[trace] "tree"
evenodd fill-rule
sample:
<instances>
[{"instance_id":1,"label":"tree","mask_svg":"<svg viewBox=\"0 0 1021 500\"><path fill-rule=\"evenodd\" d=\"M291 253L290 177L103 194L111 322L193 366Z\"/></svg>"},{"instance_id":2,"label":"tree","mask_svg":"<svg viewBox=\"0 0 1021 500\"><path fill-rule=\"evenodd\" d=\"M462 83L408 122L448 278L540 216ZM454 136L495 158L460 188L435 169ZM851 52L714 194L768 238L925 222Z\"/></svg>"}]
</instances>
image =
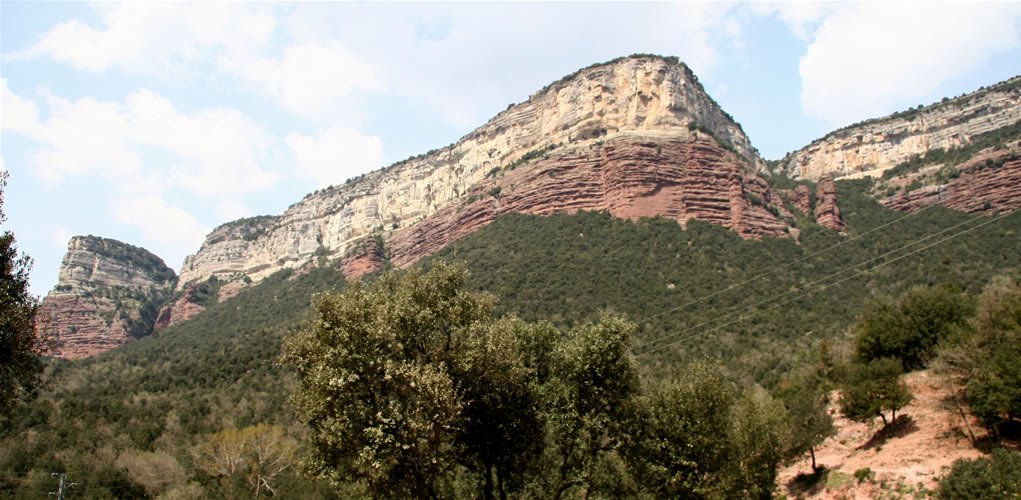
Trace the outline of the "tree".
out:
<instances>
[{"instance_id":1,"label":"tree","mask_svg":"<svg viewBox=\"0 0 1021 500\"><path fill-rule=\"evenodd\" d=\"M676 379L667 382L644 397L642 407L635 424L635 435L627 451L627 457L640 482L658 497L704 498L713 494L716 486L723 484L722 473L729 459L726 439L729 429L729 413L737 397L737 389L714 367L700 362L689 367Z\"/></svg>"},{"instance_id":2,"label":"tree","mask_svg":"<svg viewBox=\"0 0 1021 500\"><path fill-rule=\"evenodd\" d=\"M948 336L954 326L963 324L972 313L974 306L967 296L948 286L912 288L898 303L878 301L867 306L860 317L856 330L857 337L856 348L858 359L864 362L886 357L894 357L901 360L906 371L923 368L935 354L936 345Z\"/></svg>"},{"instance_id":3,"label":"tree","mask_svg":"<svg viewBox=\"0 0 1021 500\"><path fill-rule=\"evenodd\" d=\"M7 414L18 402L32 399L42 383L43 355L46 350L46 343L36 330L35 320L38 303L30 293L28 287L32 261L27 255L18 252L14 235L11 231L4 231L0 236L0 414ZM6 217L3 211L3 192L7 182L8 174L0 171L0 223L6 222Z\"/></svg>"},{"instance_id":4,"label":"tree","mask_svg":"<svg viewBox=\"0 0 1021 500\"><path fill-rule=\"evenodd\" d=\"M789 421L789 433L784 452L786 457L791 458L802 456L806 451L810 453L813 472L818 470L814 448L836 432L832 418L828 411L829 400L826 393L818 384L804 378L794 380L780 390L780 396L785 406Z\"/></svg>"},{"instance_id":5,"label":"tree","mask_svg":"<svg viewBox=\"0 0 1021 500\"><path fill-rule=\"evenodd\" d=\"M277 492L273 485L278 477L294 465L298 444L294 439L286 435L282 427L278 425L260 424L240 429L228 428L208 436L196 449L196 465L209 475L226 480L228 489L236 482L244 481L256 498L264 491L275 496Z\"/></svg>"},{"instance_id":6,"label":"tree","mask_svg":"<svg viewBox=\"0 0 1021 500\"><path fill-rule=\"evenodd\" d=\"M983 290L976 313L967 326L939 355L951 374L965 384L965 397L972 411L993 433L998 435L1000 424L1021 418L1021 279L1002 277L994 278Z\"/></svg>"},{"instance_id":7,"label":"tree","mask_svg":"<svg viewBox=\"0 0 1021 500\"><path fill-rule=\"evenodd\" d=\"M463 287L468 273L461 267L438 263L427 271L419 269L385 273L374 283L355 283L341 294L323 294L314 299L314 317L308 327L286 341L282 360L296 367L301 385L291 399L300 419L311 428L312 471L335 481L364 481L373 494L391 497L433 498L449 487L460 465L478 474L485 497L493 496L494 484L503 496L517 473L541 451L543 423L533 369L528 366L518 340L532 330L516 320L493 321L493 297L467 291Z\"/></svg>"},{"instance_id":8,"label":"tree","mask_svg":"<svg viewBox=\"0 0 1021 500\"><path fill-rule=\"evenodd\" d=\"M991 457L984 457L971 460L962 459L955 461L948 475L940 481L937 498L947 500L987 500L1021 497L1021 456L1016 452L1008 451L1001 448L992 449Z\"/></svg>"},{"instance_id":9,"label":"tree","mask_svg":"<svg viewBox=\"0 0 1021 500\"><path fill-rule=\"evenodd\" d=\"M845 417L862 422L870 422L878 415L885 425L896 420L896 412L911 401L913 397L905 384L900 380L903 370L900 360L892 358L881 358L865 363L855 363L848 367L842 385L842 407ZM892 415L889 422L885 416L884 411L891 411Z\"/></svg>"},{"instance_id":10,"label":"tree","mask_svg":"<svg viewBox=\"0 0 1021 500\"><path fill-rule=\"evenodd\" d=\"M574 488L584 488L586 496L590 496L597 487L595 472L606 464L602 461L610 454L614 454L624 441L636 399L641 389L635 363L629 351L636 325L619 316L603 315L597 323L574 328L554 351L553 374L543 389L547 401L550 423L550 462L555 465L558 475L549 495L559 499Z\"/></svg>"}]
</instances>

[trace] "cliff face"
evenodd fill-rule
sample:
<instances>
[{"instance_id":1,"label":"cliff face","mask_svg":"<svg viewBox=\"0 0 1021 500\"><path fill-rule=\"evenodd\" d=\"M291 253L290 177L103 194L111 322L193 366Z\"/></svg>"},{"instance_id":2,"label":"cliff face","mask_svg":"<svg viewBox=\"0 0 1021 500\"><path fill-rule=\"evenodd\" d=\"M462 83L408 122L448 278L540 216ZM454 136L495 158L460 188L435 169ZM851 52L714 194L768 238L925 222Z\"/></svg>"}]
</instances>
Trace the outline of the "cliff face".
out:
<instances>
[{"instance_id":1,"label":"cliff face","mask_svg":"<svg viewBox=\"0 0 1021 500\"><path fill-rule=\"evenodd\" d=\"M283 268L299 268L321 257L342 259L358 252L367 237L409 239L401 231L449 207L464 205L494 173L521 164L554 148L566 151L610 154L610 150L596 145L625 137L649 136L677 138L687 144L704 144L710 140L719 144L713 155L729 150L728 171L715 174L727 186L762 182L752 175L739 183L734 168L741 164L751 171L765 166L740 127L710 99L687 66L659 57L632 57L584 69L536 93L525 102L514 105L452 145L366 175L345 184L308 195L279 216L248 219L226 224L213 231L197 253L185 259L178 288L215 276L224 281L259 280ZM562 207L603 207L625 214L655 214L677 195L668 189L657 196L634 196L635 206L615 207L604 193L579 203L548 198L531 205L532 213L544 213ZM715 187L706 188L722 197L710 201L730 208L713 212L709 219L741 229L746 236L782 233L782 225L774 221L760 225L750 221L757 218L770 219L771 214L729 206L734 198ZM578 157L571 166L604 176L616 167L624 183L630 166L623 160L615 167L595 167L592 157L586 167ZM357 274L380 264L381 258L370 253L344 267ZM696 209L671 207L667 211L681 219L698 214ZM630 189L656 190L660 179L640 187L623 184L621 194ZM527 180L521 179L518 188L525 190ZM730 187L735 193L744 188Z\"/></svg>"},{"instance_id":2,"label":"cliff face","mask_svg":"<svg viewBox=\"0 0 1021 500\"><path fill-rule=\"evenodd\" d=\"M891 208L904 211L918 209L937 204L959 211L992 215L1021 208L1021 145L1016 145L998 150L988 150L957 166L936 165L891 181L888 188L895 194L885 196L881 188L876 195L883 204Z\"/></svg>"},{"instance_id":3,"label":"cliff face","mask_svg":"<svg viewBox=\"0 0 1021 500\"><path fill-rule=\"evenodd\" d=\"M709 221L730 228L745 237L786 236L791 228L785 220L782 202L763 179L757 176L737 154L726 150L710 137L697 133L680 138L669 134L621 133L611 139L558 150L474 188L468 200L447 207L406 230L396 233L389 242L392 263L398 267L405 267L488 224L501 214L511 212L540 215L581 210L606 211L615 217L628 218L659 216L672 218L682 223L694 218Z\"/></svg>"},{"instance_id":4,"label":"cliff face","mask_svg":"<svg viewBox=\"0 0 1021 500\"><path fill-rule=\"evenodd\" d=\"M157 313L176 283L176 275L160 258L143 249L114 240L89 236L76 236L70 240L67 253L62 262L57 285L44 299L39 310L39 327L56 341L55 355L67 358L86 357L112 348L150 332Z\"/></svg>"},{"instance_id":5,"label":"cliff face","mask_svg":"<svg viewBox=\"0 0 1021 500\"><path fill-rule=\"evenodd\" d=\"M788 177L818 180L824 177L842 177L854 175L868 175L877 176L886 170L917 155L921 155L938 148L948 149L969 144L974 136L1009 126L1021 121L1021 77L1017 77L985 89L916 110L910 110L835 131L784 158L779 166Z\"/></svg>"}]
</instances>

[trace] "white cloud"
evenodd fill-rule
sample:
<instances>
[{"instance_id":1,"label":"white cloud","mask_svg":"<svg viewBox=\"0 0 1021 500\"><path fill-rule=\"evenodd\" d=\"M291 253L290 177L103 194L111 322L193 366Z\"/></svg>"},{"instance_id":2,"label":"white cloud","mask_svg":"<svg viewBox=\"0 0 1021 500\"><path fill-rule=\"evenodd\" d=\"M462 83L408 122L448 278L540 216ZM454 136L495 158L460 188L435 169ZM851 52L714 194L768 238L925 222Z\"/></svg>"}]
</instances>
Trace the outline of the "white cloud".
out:
<instances>
[{"instance_id":1,"label":"white cloud","mask_svg":"<svg viewBox=\"0 0 1021 500\"><path fill-rule=\"evenodd\" d=\"M215 108L191 112L180 111L168 98L144 89L131 93L122 101L105 101L87 97L73 101L50 95L45 97L45 118L40 118L39 108L34 101L15 95L3 84L4 129L20 131L37 144L29 153L36 176L55 186L70 180L98 177L110 188L106 195L115 200L108 206L117 222L135 227L143 233L147 245L166 256L180 257L198 247L208 229L191 213L174 202L178 199L213 207L217 216L224 220L249 215L246 197L271 187L279 179L277 174L260 166L271 138L262 129L235 109Z\"/></svg>"},{"instance_id":2,"label":"white cloud","mask_svg":"<svg viewBox=\"0 0 1021 500\"><path fill-rule=\"evenodd\" d=\"M284 108L301 116L330 123L357 123L363 117L355 93L382 90L382 84L376 68L359 57L345 46L336 41L325 42L294 45L286 47L279 58L238 55L220 58L221 67L259 84Z\"/></svg>"},{"instance_id":3,"label":"white cloud","mask_svg":"<svg viewBox=\"0 0 1021 500\"><path fill-rule=\"evenodd\" d=\"M140 229L144 238L148 241L157 243L160 247L161 255L172 266L183 260L184 256L198 249L210 229L199 222L196 218L186 210L170 204L160 196L147 196L129 195L114 198L110 204L110 209L117 221Z\"/></svg>"},{"instance_id":4,"label":"white cloud","mask_svg":"<svg viewBox=\"0 0 1021 500\"><path fill-rule=\"evenodd\" d=\"M320 131L310 137L293 132L287 136L286 141L300 173L315 180L319 187L341 183L346 179L382 167L383 151L382 141L379 137L363 135L352 129L333 128Z\"/></svg>"},{"instance_id":5,"label":"white cloud","mask_svg":"<svg viewBox=\"0 0 1021 500\"><path fill-rule=\"evenodd\" d=\"M166 98L147 90L134 91L122 102L110 102L88 97L73 101L54 96L48 96L48 118L40 123L35 103L15 95L4 85L4 127L23 132L44 145L32 155L36 175L52 184L60 183L67 177L83 175L101 175L127 187L140 185L143 166L142 149L153 147L175 158L173 165L165 165L162 179L185 191L207 196L235 197L269 188L278 177L259 165L259 156L270 139L263 130L235 109L216 108L190 113L181 112ZM150 160L145 166L150 174L161 167Z\"/></svg>"},{"instance_id":6,"label":"white cloud","mask_svg":"<svg viewBox=\"0 0 1021 500\"><path fill-rule=\"evenodd\" d=\"M235 3L126 2L114 4L95 4L103 25L97 28L76 20L60 23L42 35L34 46L9 54L9 60L47 57L83 70L100 72L115 68L134 73L155 73L183 70L212 51L229 53L249 50L268 41L274 29L275 19L269 9Z\"/></svg>"},{"instance_id":7,"label":"white cloud","mask_svg":"<svg viewBox=\"0 0 1021 500\"><path fill-rule=\"evenodd\" d=\"M846 124L935 98L941 85L985 63L993 52L1021 46L1021 4L992 4L949 3L917 4L862 3L840 5L827 15L820 25L799 66L802 83L801 102L806 113L835 125Z\"/></svg>"},{"instance_id":8,"label":"white cloud","mask_svg":"<svg viewBox=\"0 0 1021 500\"><path fill-rule=\"evenodd\" d=\"M424 102L447 121L461 127L473 127L507 104L509 99L521 100L540 86L588 64L638 52L648 52L679 56L698 72L707 72L720 61L711 32L722 28L731 17L732 5L707 3L659 4L645 10L626 4L597 3L583 9L573 4L503 4L411 5L377 4L355 7L345 4L314 4L301 4L286 19L287 30L303 44L339 43L355 49L361 60L372 62L378 72L385 92ZM740 44L740 26L730 22L730 42Z\"/></svg>"},{"instance_id":9,"label":"white cloud","mask_svg":"<svg viewBox=\"0 0 1021 500\"><path fill-rule=\"evenodd\" d=\"M6 79L0 77L0 129L21 133L34 138L39 137L41 133L39 124L38 109L34 102L22 98L12 92L9 88Z\"/></svg>"}]
</instances>

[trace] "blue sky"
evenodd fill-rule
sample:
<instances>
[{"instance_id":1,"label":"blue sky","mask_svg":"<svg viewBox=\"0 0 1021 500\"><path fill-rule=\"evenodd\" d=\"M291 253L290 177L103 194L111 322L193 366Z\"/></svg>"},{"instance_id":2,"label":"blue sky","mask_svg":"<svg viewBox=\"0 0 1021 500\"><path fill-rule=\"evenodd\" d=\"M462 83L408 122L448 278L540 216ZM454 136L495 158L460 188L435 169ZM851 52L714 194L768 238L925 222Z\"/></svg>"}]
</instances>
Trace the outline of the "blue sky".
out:
<instances>
[{"instance_id":1,"label":"blue sky","mask_svg":"<svg viewBox=\"0 0 1021 500\"><path fill-rule=\"evenodd\" d=\"M374 4L332 3L52 3L0 1L1 161L10 174L3 207L21 248L36 259L31 289L42 296L55 284L60 261L70 235L95 233L151 249L176 270L213 227L238 217L282 212L306 193L454 141L507 106L580 67L636 52L676 55L691 66L712 96L741 124L763 156L774 160L839 126L976 89L1021 73L1021 3L553 3L396 3Z\"/></svg>"}]
</instances>

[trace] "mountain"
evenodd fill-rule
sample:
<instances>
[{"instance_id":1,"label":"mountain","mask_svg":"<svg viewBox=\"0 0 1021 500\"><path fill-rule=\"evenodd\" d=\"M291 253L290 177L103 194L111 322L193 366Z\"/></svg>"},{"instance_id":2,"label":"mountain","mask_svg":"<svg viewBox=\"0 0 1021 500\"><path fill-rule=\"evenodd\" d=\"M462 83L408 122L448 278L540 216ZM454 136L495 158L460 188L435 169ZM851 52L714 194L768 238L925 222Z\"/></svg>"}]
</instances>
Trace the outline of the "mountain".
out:
<instances>
[{"instance_id":1,"label":"mountain","mask_svg":"<svg viewBox=\"0 0 1021 500\"><path fill-rule=\"evenodd\" d=\"M282 269L298 269L322 259L342 259L346 276L356 276L382 268L388 256L394 266L405 267L507 212L545 214L583 209L606 210L618 217L665 216L683 222L696 218L713 221L750 238L788 235L791 225L781 199L758 174L766 166L740 126L707 95L690 68L671 57L633 56L586 68L545 87L522 103L513 105L455 143L309 195L278 216L238 220L215 229L194 255L187 257L180 273L179 290L214 277L221 283L256 282Z\"/></svg>"},{"instance_id":2,"label":"mountain","mask_svg":"<svg viewBox=\"0 0 1021 500\"><path fill-rule=\"evenodd\" d=\"M72 358L86 357L118 346L152 331L157 312L170 295L177 280L176 274L159 258L145 249L110 239L91 236L72 237L60 268L58 283L42 302L39 311L39 329L54 341L54 354L59 357Z\"/></svg>"},{"instance_id":3,"label":"mountain","mask_svg":"<svg viewBox=\"0 0 1021 500\"><path fill-rule=\"evenodd\" d=\"M816 180L826 177L838 178L868 176L878 177L893 167L934 150L948 150L969 146L981 135L1015 125L1021 120L1021 75L1002 82L955 98L945 98L939 102L926 106L920 106L839 129L786 156L778 162L778 172L790 178Z\"/></svg>"},{"instance_id":4,"label":"mountain","mask_svg":"<svg viewBox=\"0 0 1021 500\"><path fill-rule=\"evenodd\" d=\"M601 211L618 218L665 217L686 225L697 219L730 229L742 238L789 237L799 241L806 220L841 233L847 227L833 179L881 175L869 193L894 210L912 210L936 204L971 213L993 214L1021 207L1021 77L953 99L841 129L776 162L764 162L739 125L709 97L690 69L676 58L636 55L584 68L541 89L523 103L513 105L455 143L310 194L279 215L248 218L226 223L213 230L195 254L186 258L170 301L160 310L154 327L161 329L189 319L281 270L307 271L337 261L344 277L358 277L388 267L407 268L509 213L544 215L582 210Z\"/></svg>"}]
</instances>

